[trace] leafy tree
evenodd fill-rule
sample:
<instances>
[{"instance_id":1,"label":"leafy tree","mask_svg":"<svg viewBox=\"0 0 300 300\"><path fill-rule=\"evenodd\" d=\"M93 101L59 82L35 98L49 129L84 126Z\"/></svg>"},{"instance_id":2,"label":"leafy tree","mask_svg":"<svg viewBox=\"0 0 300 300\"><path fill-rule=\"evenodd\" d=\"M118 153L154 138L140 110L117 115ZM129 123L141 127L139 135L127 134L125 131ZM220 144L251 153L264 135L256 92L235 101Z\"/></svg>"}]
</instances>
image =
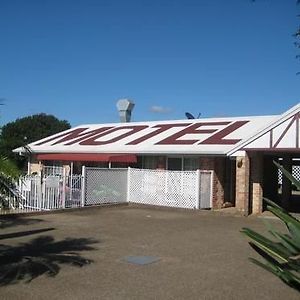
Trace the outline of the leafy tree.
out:
<instances>
[{"instance_id":1,"label":"leafy tree","mask_svg":"<svg viewBox=\"0 0 300 300\"><path fill-rule=\"evenodd\" d=\"M11 161L5 157L1 156L0 157L0 208L6 207L8 206L8 202L9 196L13 194L13 192L15 184L16 179L18 178L20 174L19 170L15 164Z\"/></svg>"},{"instance_id":2,"label":"leafy tree","mask_svg":"<svg viewBox=\"0 0 300 300\"><path fill-rule=\"evenodd\" d=\"M12 152L13 149L20 147L48 136L71 128L69 122L65 120L58 120L55 116L42 113L17 119L16 121L8 123L2 127L2 131L0 137L0 153L5 157L16 162L17 166L22 169L24 168L26 161L26 157L22 157Z\"/></svg>"}]
</instances>

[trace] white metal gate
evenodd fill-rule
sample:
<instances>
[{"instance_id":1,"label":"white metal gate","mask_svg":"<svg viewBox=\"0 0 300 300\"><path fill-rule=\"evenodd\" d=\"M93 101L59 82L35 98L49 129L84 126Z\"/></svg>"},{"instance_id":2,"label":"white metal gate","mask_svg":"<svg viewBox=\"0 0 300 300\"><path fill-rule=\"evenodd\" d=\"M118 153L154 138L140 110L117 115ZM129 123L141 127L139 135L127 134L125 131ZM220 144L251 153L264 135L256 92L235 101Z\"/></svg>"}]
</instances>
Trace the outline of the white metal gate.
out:
<instances>
[{"instance_id":1,"label":"white metal gate","mask_svg":"<svg viewBox=\"0 0 300 300\"><path fill-rule=\"evenodd\" d=\"M19 184L19 207L34 210L49 210L74 207L80 207L82 200L82 175L62 176L57 175L45 176L39 176L35 175L33 176L25 176L20 179Z\"/></svg>"}]
</instances>

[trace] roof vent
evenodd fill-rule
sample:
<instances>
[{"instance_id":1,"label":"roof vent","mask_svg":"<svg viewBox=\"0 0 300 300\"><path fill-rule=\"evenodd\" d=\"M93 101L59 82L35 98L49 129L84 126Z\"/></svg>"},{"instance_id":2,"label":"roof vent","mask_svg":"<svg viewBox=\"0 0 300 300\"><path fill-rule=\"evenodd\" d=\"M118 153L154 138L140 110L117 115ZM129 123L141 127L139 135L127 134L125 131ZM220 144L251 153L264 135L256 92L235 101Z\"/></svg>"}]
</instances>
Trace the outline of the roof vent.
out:
<instances>
[{"instance_id":1,"label":"roof vent","mask_svg":"<svg viewBox=\"0 0 300 300\"><path fill-rule=\"evenodd\" d=\"M116 105L119 112L120 120L122 122L130 122L131 117L131 113L133 109L135 104L131 101L128 99L120 99L117 103L117 105Z\"/></svg>"}]
</instances>

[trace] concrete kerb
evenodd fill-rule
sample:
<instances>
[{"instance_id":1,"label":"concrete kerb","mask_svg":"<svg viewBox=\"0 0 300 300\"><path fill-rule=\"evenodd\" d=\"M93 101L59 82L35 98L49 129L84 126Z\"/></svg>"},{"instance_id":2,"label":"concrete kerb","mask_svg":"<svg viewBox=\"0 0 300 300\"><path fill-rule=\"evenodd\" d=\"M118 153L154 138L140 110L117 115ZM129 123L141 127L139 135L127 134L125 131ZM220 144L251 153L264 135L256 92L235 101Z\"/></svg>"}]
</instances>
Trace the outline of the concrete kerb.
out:
<instances>
[{"instance_id":1,"label":"concrete kerb","mask_svg":"<svg viewBox=\"0 0 300 300\"><path fill-rule=\"evenodd\" d=\"M176 211L180 212L181 211L193 214L207 214L225 216L243 217L256 218L275 219L280 220L275 216L267 211L260 214L254 214L246 216L240 211L234 207L217 209L197 209L175 208L171 207L159 206L144 204L131 203L132 202L127 203L112 203L96 205L80 207L73 208L59 209L53 210L33 211L13 213L8 213L0 214L0 218L8 218L26 216L42 215L53 214L58 214L68 212L76 212L95 209L111 208L126 207L157 210L176 212ZM300 214L293 214L296 218L300 218Z\"/></svg>"},{"instance_id":2,"label":"concrete kerb","mask_svg":"<svg viewBox=\"0 0 300 300\"><path fill-rule=\"evenodd\" d=\"M80 207L72 208L59 209L51 210L33 211L14 213L10 213L0 214L0 218L10 217L31 216L40 215L57 214L69 212L83 211L95 209L101 209L109 207L113 208L120 207L124 206L125 207L130 205L127 203L114 203L112 204L105 204L89 206Z\"/></svg>"}]
</instances>

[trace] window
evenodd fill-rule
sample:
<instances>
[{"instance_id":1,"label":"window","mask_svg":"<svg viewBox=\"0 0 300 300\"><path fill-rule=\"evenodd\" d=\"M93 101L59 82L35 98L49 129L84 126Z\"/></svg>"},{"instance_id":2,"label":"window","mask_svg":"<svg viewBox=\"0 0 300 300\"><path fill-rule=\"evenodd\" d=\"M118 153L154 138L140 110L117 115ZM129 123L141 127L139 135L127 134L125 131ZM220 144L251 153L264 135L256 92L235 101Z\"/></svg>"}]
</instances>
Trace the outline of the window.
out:
<instances>
[{"instance_id":1,"label":"window","mask_svg":"<svg viewBox=\"0 0 300 300\"><path fill-rule=\"evenodd\" d=\"M156 156L145 156L144 159L143 167L146 169L156 169L158 164L158 157Z\"/></svg>"},{"instance_id":2,"label":"window","mask_svg":"<svg viewBox=\"0 0 300 300\"><path fill-rule=\"evenodd\" d=\"M196 157L185 157L184 159L184 163L183 170L195 170L199 169L199 159Z\"/></svg>"},{"instance_id":3,"label":"window","mask_svg":"<svg viewBox=\"0 0 300 300\"><path fill-rule=\"evenodd\" d=\"M182 158L180 157L168 157L168 170L174 170L181 171L182 169Z\"/></svg>"}]
</instances>

